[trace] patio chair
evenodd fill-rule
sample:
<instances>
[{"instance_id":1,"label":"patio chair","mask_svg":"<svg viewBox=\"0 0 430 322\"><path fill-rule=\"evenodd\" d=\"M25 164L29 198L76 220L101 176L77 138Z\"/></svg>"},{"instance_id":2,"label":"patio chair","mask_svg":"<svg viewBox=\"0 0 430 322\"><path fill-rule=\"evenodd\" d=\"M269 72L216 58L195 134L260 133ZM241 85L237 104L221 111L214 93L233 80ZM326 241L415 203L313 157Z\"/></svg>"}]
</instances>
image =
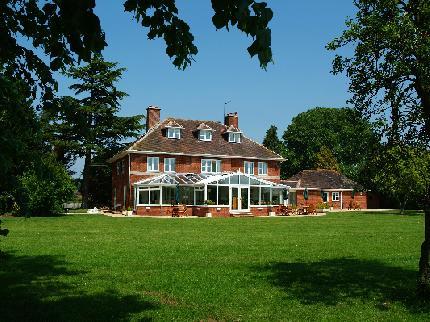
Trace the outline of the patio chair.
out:
<instances>
[{"instance_id":1,"label":"patio chair","mask_svg":"<svg viewBox=\"0 0 430 322\"><path fill-rule=\"evenodd\" d=\"M307 210L307 214L310 215L315 215L317 214L315 205L314 204L310 204Z\"/></svg>"},{"instance_id":2,"label":"patio chair","mask_svg":"<svg viewBox=\"0 0 430 322\"><path fill-rule=\"evenodd\" d=\"M172 210L172 217L179 217L186 216L187 214L187 206L182 204L180 204L175 206L174 206Z\"/></svg>"}]
</instances>

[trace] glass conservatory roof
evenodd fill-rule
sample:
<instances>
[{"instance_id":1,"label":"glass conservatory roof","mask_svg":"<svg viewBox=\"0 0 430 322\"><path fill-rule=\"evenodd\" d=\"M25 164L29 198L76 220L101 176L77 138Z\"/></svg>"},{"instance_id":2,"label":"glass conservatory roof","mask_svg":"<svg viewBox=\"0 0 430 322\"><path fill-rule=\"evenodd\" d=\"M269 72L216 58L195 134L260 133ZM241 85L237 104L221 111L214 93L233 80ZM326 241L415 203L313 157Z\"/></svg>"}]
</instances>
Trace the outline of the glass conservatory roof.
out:
<instances>
[{"instance_id":1,"label":"glass conservatory roof","mask_svg":"<svg viewBox=\"0 0 430 322\"><path fill-rule=\"evenodd\" d=\"M239 172L223 172L225 173L213 174L205 174L183 173L165 173L158 176L142 180L135 183L135 185L208 185L221 184L228 185L232 184L255 185L267 186L281 188L289 188L288 186L274 183L270 181L255 177L255 176L246 174Z\"/></svg>"}]
</instances>

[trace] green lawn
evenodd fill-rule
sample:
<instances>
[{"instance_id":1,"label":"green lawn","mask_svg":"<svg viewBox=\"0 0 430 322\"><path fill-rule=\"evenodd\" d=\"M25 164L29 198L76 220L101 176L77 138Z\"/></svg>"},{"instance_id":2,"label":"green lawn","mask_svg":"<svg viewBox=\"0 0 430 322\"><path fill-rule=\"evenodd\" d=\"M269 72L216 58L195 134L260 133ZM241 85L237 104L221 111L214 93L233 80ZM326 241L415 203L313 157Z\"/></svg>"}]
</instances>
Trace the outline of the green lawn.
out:
<instances>
[{"instance_id":1,"label":"green lawn","mask_svg":"<svg viewBox=\"0 0 430 322\"><path fill-rule=\"evenodd\" d=\"M3 218L3 227L10 230L9 237L0 239L0 247L7 255L0 259L0 321L29 320L222 320L229 321L298 320L428 320L430 316L430 305L416 302L414 291L424 216L415 214L404 216L389 214L344 213L308 218L163 219L143 218L111 218L98 215L72 215L56 218Z\"/></svg>"}]
</instances>

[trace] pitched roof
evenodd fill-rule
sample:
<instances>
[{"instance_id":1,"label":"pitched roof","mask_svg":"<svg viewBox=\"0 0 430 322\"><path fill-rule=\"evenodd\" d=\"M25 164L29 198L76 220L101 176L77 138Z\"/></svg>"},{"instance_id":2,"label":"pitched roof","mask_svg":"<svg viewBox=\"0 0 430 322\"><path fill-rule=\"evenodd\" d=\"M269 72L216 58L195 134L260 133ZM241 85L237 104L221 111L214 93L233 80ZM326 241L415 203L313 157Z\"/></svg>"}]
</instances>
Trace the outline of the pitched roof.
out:
<instances>
[{"instance_id":1,"label":"pitched roof","mask_svg":"<svg viewBox=\"0 0 430 322\"><path fill-rule=\"evenodd\" d=\"M293 188L310 188L333 189L362 189L362 187L354 181L350 179L336 171L332 170L320 169L315 170L304 170L282 182L282 183L287 184Z\"/></svg>"},{"instance_id":2,"label":"pitched roof","mask_svg":"<svg viewBox=\"0 0 430 322\"><path fill-rule=\"evenodd\" d=\"M195 129L198 130L209 130L213 131L213 129L205 123L203 122Z\"/></svg>"},{"instance_id":3,"label":"pitched roof","mask_svg":"<svg viewBox=\"0 0 430 322\"><path fill-rule=\"evenodd\" d=\"M184 128L181 125L174 120L172 120L164 124L163 128Z\"/></svg>"},{"instance_id":4,"label":"pitched roof","mask_svg":"<svg viewBox=\"0 0 430 322\"><path fill-rule=\"evenodd\" d=\"M121 152L109 160L111 162L128 153L137 151L158 153L192 155L212 156L221 157L240 157L253 159L272 160L284 160L281 156L268 149L262 145L248 138L242 134L242 138L241 143L230 143L226 134L229 128L221 123L213 121L188 120L173 118L168 118L157 124L144 135L132 144L125 150ZM212 137L212 141L199 141L197 128L203 123L215 132ZM180 139L170 139L166 137L165 132L166 125L177 124L182 127Z\"/></svg>"}]
</instances>

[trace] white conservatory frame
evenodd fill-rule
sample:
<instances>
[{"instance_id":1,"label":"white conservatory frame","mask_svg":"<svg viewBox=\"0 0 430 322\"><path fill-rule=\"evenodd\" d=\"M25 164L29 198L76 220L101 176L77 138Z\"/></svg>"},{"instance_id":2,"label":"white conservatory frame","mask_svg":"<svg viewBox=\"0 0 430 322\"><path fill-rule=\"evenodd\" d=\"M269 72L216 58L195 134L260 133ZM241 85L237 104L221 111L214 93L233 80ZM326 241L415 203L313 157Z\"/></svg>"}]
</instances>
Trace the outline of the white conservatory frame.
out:
<instances>
[{"instance_id":1,"label":"white conservatory frame","mask_svg":"<svg viewBox=\"0 0 430 322\"><path fill-rule=\"evenodd\" d=\"M139 181L134 184L134 210L138 207L165 206L171 206L174 204L172 199L166 200L163 196L163 191L171 197L173 192L177 194L177 190L182 191L179 195L187 201L191 198L184 198L192 196L193 202L182 202L189 206L229 207L231 211L246 212L250 211L250 207L267 207L282 204L288 195L289 186L279 184L247 174L239 172L227 172L216 174L203 173L199 174L189 173L166 173L150 178ZM147 203L140 203L140 193L148 191L147 197L145 196ZM213 195L209 196L216 186L216 203L212 199ZM159 191L153 194L158 198L154 198L155 202L151 204L151 191ZM221 187L228 187L228 201L225 189L220 193ZM233 206L233 193L237 201ZM257 188L258 190L258 202L257 199Z\"/></svg>"}]
</instances>

